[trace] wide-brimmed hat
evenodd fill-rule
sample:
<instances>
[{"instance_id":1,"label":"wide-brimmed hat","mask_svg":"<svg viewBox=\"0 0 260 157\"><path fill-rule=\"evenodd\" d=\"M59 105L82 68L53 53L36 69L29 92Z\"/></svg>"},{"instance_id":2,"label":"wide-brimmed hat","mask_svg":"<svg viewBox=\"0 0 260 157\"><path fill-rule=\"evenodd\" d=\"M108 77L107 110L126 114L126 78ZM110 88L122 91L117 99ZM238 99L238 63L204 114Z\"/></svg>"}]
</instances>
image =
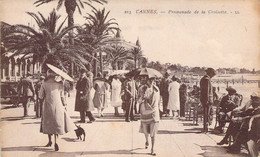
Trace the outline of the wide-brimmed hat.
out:
<instances>
[{"instance_id":1,"label":"wide-brimmed hat","mask_svg":"<svg viewBox=\"0 0 260 157\"><path fill-rule=\"evenodd\" d=\"M213 68L207 68L205 71L208 73L213 73L215 76L216 72Z\"/></svg>"},{"instance_id":2,"label":"wide-brimmed hat","mask_svg":"<svg viewBox=\"0 0 260 157\"><path fill-rule=\"evenodd\" d=\"M232 87L230 86L225 89L229 92L233 92L236 93L236 90Z\"/></svg>"},{"instance_id":3,"label":"wide-brimmed hat","mask_svg":"<svg viewBox=\"0 0 260 157\"><path fill-rule=\"evenodd\" d=\"M66 73L60 69L50 64L46 64L50 70L57 74L58 75L69 81L73 81L73 78L72 78Z\"/></svg>"}]
</instances>

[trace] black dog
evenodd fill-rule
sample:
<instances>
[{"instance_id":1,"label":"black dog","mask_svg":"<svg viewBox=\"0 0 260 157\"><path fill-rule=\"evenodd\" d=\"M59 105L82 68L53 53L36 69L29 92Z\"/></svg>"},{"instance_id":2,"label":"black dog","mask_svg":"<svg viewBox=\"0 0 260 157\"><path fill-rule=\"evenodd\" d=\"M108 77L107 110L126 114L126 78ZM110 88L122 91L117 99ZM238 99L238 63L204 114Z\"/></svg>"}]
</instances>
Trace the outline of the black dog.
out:
<instances>
[{"instance_id":1,"label":"black dog","mask_svg":"<svg viewBox=\"0 0 260 157\"><path fill-rule=\"evenodd\" d=\"M74 130L78 139L82 140L81 136L84 135L84 137L83 141L85 141L85 131L82 127L78 126L75 124L77 128L77 129Z\"/></svg>"}]
</instances>

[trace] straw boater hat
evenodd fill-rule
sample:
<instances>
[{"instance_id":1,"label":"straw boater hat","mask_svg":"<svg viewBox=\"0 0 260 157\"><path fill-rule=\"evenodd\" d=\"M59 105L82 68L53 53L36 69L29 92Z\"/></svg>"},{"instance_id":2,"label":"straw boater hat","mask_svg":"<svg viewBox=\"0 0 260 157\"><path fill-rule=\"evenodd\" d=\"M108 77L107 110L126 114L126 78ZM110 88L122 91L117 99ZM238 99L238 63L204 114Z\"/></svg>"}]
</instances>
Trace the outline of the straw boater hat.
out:
<instances>
[{"instance_id":1,"label":"straw boater hat","mask_svg":"<svg viewBox=\"0 0 260 157\"><path fill-rule=\"evenodd\" d=\"M232 87L230 86L225 89L229 92L237 93L236 92L236 90Z\"/></svg>"}]
</instances>

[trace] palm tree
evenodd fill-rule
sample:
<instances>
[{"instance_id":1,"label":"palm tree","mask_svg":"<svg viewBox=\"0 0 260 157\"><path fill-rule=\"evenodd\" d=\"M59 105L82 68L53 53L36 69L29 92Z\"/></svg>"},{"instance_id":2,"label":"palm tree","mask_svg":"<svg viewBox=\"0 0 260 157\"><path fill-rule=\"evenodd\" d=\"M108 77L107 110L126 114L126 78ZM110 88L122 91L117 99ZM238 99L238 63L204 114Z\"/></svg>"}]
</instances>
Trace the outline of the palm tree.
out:
<instances>
[{"instance_id":1,"label":"palm tree","mask_svg":"<svg viewBox=\"0 0 260 157\"><path fill-rule=\"evenodd\" d=\"M117 45L113 45L113 46L106 48L106 50L105 50L108 54L106 60L107 63L111 63L113 70L118 70L123 68L121 67L124 67L130 64L132 64L134 59L131 52L131 49L126 49L125 47ZM121 63L123 64L118 64Z\"/></svg>"},{"instance_id":2,"label":"palm tree","mask_svg":"<svg viewBox=\"0 0 260 157\"><path fill-rule=\"evenodd\" d=\"M76 7L81 15L81 8L85 9L84 8L84 4L90 6L92 8L94 8L92 4L92 2L103 4L108 2L105 0L90 0L86 1L82 0L59 0L57 6L57 10L58 10L62 7L63 3L66 9L66 12L68 16L68 27L70 27L74 26L74 13L76 9ZM38 0L33 3L37 6L35 7L37 7L43 4L48 3L55 0ZM70 33L70 43L73 44L72 31Z\"/></svg>"},{"instance_id":3,"label":"palm tree","mask_svg":"<svg viewBox=\"0 0 260 157\"><path fill-rule=\"evenodd\" d=\"M87 13L87 17L86 15L85 18L87 23L82 26L84 27L80 31L79 37L84 43L88 45L92 45L94 48L92 54L96 57L98 53L99 55L100 69L102 74L103 65L103 61L102 54L109 45L117 41L114 37L114 30L118 30L118 24L116 23L114 18L108 19L108 16L110 12L109 10L107 13L104 7L102 10L98 10L94 8L93 7L92 14ZM97 64L95 60L94 65L94 73L96 76L97 72Z\"/></svg>"},{"instance_id":4,"label":"palm tree","mask_svg":"<svg viewBox=\"0 0 260 157\"><path fill-rule=\"evenodd\" d=\"M50 63L54 64L60 68L68 70L69 64L73 63L80 67L84 67L86 62L88 64L88 58L93 57L85 52L89 50L82 46L78 43L74 45L68 44L67 39L68 41L68 35L69 31L77 27L67 27L63 28L63 25L66 19L57 27L57 23L60 17L61 16L56 14L55 9L50 13L48 18L46 18L40 13L37 14L28 12L28 13L36 22L39 28L39 32L33 28L29 26L21 25L14 26L17 28L15 32L9 35L8 40L9 45L11 45L8 50L14 52L13 56L23 54L23 58L26 57L33 57L34 61L40 62L42 66L42 64L46 63Z\"/></svg>"}]
</instances>

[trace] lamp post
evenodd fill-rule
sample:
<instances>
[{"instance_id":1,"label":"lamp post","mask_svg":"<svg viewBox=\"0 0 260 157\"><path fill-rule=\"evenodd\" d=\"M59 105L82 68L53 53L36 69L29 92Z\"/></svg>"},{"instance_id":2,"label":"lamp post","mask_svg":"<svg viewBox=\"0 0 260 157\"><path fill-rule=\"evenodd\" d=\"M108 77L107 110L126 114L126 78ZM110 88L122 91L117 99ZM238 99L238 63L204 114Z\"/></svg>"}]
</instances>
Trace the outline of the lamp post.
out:
<instances>
[{"instance_id":1,"label":"lamp post","mask_svg":"<svg viewBox=\"0 0 260 157\"><path fill-rule=\"evenodd\" d=\"M133 51L134 55L134 57L135 69L138 68L137 61L138 57L137 59L139 53L141 52L140 42L139 41L139 37L136 42L136 46Z\"/></svg>"}]
</instances>

